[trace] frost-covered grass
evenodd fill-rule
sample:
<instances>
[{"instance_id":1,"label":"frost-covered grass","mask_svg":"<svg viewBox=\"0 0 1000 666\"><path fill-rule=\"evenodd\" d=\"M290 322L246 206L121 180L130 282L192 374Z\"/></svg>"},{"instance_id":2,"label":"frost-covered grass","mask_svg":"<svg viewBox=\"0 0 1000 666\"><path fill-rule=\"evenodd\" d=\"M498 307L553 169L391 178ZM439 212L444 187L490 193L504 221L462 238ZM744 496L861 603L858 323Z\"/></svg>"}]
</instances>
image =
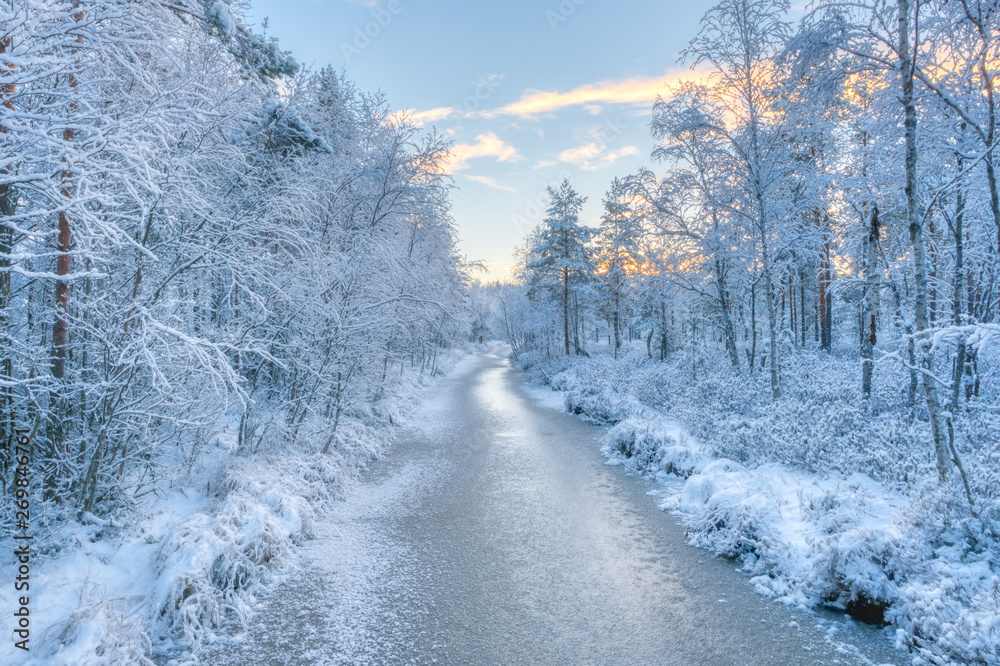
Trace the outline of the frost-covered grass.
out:
<instances>
[{"instance_id":1,"label":"frost-covered grass","mask_svg":"<svg viewBox=\"0 0 1000 666\"><path fill-rule=\"evenodd\" d=\"M271 589L293 567L295 546L312 537L316 518L342 496L346 480L386 450L394 428L419 399L433 379L416 371L404 374L379 404L339 423L342 434L326 454L319 452L326 440L318 423L316 446L261 448L252 454L237 449L234 423L222 424L192 465L159 482L156 489L129 512L108 517L47 514L46 523L33 526L38 550L31 571L31 653L20 654L7 646L8 663L85 665L108 664L152 664L154 659L182 664L194 659L207 640L243 631L261 595ZM0 558L0 577L12 582L16 564L8 548ZM0 612L10 615L15 607L12 586L4 584L0 593ZM449 370L464 353L457 350L439 362L439 372Z\"/></svg>"},{"instance_id":2,"label":"frost-covered grass","mask_svg":"<svg viewBox=\"0 0 1000 666\"><path fill-rule=\"evenodd\" d=\"M772 403L766 374L736 375L722 357L695 366L685 361L660 363L645 359L644 348L616 360L599 352L589 358L525 359L525 365L540 366L554 389L564 391L568 410L609 426L604 453L614 460L651 474L672 473L687 479L680 494L665 501L664 508L678 513L692 543L738 561L760 593L800 606L832 605L868 621L894 625L899 646L910 650L917 664L1000 663L1000 418L997 413L996 358L980 359L984 390L956 419L956 442L969 474L976 506L970 507L957 478L942 486L937 481L928 427L919 410L905 407L906 373L888 364L877 366L875 393L869 404L858 398L856 362L820 353L802 352L784 372L784 398Z\"/></svg>"}]
</instances>

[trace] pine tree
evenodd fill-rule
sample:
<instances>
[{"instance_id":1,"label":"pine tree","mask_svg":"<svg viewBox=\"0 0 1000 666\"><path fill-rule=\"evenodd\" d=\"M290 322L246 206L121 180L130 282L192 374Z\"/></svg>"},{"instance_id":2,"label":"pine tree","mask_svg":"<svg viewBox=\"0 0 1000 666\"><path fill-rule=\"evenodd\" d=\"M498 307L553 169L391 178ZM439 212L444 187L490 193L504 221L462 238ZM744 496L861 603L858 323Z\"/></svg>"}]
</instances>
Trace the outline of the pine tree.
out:
<instances>
[{"instance_id":1,"label":"pine tree","mask_svg":"<svg viewBox=\"0 0 1000 666\"><path fill-rule=\"evenodd\" d=\"M596 275L604 303L609 313L614 339L614 354L616 359L621 345L621 321L623 302L625 298L630 274L637 270L641 252L639 244L642 231L640 218L631 205L623 180L615 178L603 201L605 211L596 235L597 268Z\"/></svg>"},{"instance_id":2,"label":"pine tree","mask_svg":"<svg viewBox=\"0 0 1000 666\"><path fill-rule=\"evenodd\" d=\"M539 232L537 245L532 248L533 257L528 266L531 275L530 288L535 293L544 288L556 290L560 293L562 308L564 351L566 355L570 355L570 293L579 291L589 283L591 264L587 243L591 240L594 230L579 223L579 215L586 200L575 191L565 178L558 189L548 187L549 204L546 217ZM575 351L579 353L580 349L577 344Z\"/></svg>"}]
</instances>

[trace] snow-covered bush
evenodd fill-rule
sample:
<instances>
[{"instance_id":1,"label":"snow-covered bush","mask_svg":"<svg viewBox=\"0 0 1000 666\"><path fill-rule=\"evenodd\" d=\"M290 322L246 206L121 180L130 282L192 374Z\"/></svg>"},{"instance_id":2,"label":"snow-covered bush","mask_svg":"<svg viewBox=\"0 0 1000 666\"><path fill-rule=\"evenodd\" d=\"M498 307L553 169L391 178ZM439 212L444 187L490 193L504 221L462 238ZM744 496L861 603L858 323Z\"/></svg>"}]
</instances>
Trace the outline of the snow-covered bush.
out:
<instances>
[{"instance_id":1,"label":"snow-covered bush","mask_svg":"<svg viewBox=\"0 0 1000 666\"><path fill-rule=\"evenodd\" d=\"M157 577L160 582L160 593L153 606L158 612L154 627L165 638L181 636L188 647L195 649L227 620L243 626L254 602L254 593L261 591L287 563L293 544L312 535L314 508L302 497L276 483L257 485L260 495L255 495L245 489L231 490L216 510L192 515L173 531L160 548L157 558ZM287 476L284 481L292 481L294 477Z\"/></svg>"},{"instance_id":2,"label":"snow-covered bush","mask_svg":"<svg viewBox=\"0 0 1000 666\"><path fill-rule=\"evenodd\" d=\"M714 459L711 455L703 452L698 444L682 429L662 417L650 416L631 416L621 421L608 432L603 452L609 456L619 455L631 460L636 467L645 470L659 470L685 478L701 470Z\"/></svg>"}]
</instances>

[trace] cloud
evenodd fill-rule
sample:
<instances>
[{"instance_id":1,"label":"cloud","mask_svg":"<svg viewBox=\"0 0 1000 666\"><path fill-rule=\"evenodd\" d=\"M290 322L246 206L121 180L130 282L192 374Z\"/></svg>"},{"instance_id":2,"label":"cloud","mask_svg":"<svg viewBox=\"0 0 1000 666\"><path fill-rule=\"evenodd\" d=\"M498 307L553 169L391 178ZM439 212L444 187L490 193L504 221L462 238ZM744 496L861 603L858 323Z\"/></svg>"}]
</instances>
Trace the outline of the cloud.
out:
<instances>
[{"instance_id":1,"label":"cloud","mask_svg":"<svg viewBox=\"0 0 1000 666\"><path fill-rule=\"evenodd\" d=\"M685 70L647 78L634 78L617 81L608 81L581 86L567 92L549 91L527 91L517 101L495 109L477 110L478 103L460 108L444 106L421 111L406 108L405 113L414 124L420 126L450 118L476 118L493 119L503 116L515 116L525 119L532 119L540 115L549 114L567 107L579 106L592 115L600 115L606 110L605 105L622 104L643 107L632 112L638 116L647 115L658 94L665 92L666 86L688 81L705 81L708 75L706 71L689 71ZM480 84L489 92L496 88L500 75L491 75ZM508 125L508 129L520 129L518 123Z\"/></svg>"},{"instance_id":2,"label":"cloud","mask_svg":"<svg viewBox=\"0 0 1000 666\"><path fill-rule=\"evenodd\" d=\"M517 191L514 188L497 182L495 179L487 176L483 176L467 175L466 178L473 181L481 183L495 189L506 191L514 193Z\"/></svg>"},{"instance_id":3,"label":"cloud","mask_svg":"<svg viewBox=\"0 0 1000 666\"><path fill-rule=\"evenodd\" d=\"M518 100L486 114L499 115L513 115L527 118L556 111L567 107L580 105L593 114L600 103L607 104L640 104L648 107L652 105L658 94L663 92L665 84L678 84L683 81L700 81L705 79L707 73L699 71L683 71L647 78L634 78L618 81L608 81L584 85L567 92L547 91L529 91Z\"/></svg>"},{"instance_id":4,"label":"cloud","mask_svg":"<svg viewBox=\"0 0 1000 666\"><path fill-rule=\"evenodd\" d=\"M449 162L449 171L452 173L468 168L468 160L485 157L494 157L501 162L514 162L523 159L520 153L514 147L507 144L492 131L476 136L477 143L473 144L458 144L452 147Z\"/></svg>"},{"instance_id":5,"label":"cloud","mask_svg":"<svg viewBox=\"0 0 1000 666\"><path fill-rule=\"evenodd\" d=\"M423 111L417 111L411 108L403 109L392 112L388 117L389 121L398 123L404 120L418 127L423 127L428 123L433 123L451 117L454 112L453 107L439 107Z\"/></svg>"},{"instance_id":6,"label":"cloud","mask_svg":"<svg viewBox=\"0 0 1000 666\"><path fill-rule=\"evenodd\" d=\"M557 156L561 162L575 164L582 170L591 171L611 166L619 159L626 156L640 156L640 150L635 146L625 146L618 150L609 150L604 142L598 141L589 141L579 146L562 151Z\"/></svg>"},{"instance_id":7,"label":"cloud","mask_svg":"<svg viewBox=\"0 0 1000 666\"><path fill-rule=\"evenodd\" d=\"M536 170L553 166L558 163L554 161L542 159L537 162L533 169Z\"/></svg>"},{"instance_id":8,"label":"cloud","mask_svg":"<svg viewBox=\"0 0 1000 666\"><path fill-rule=\"evenodd\" d=\"M411 121L418 126L421 127L428 123L434 123L451 117L456 110L452 107L438 107L424 111L416 111L412 109L407 110L408 116Z\"/></svg>"}]
</instances>

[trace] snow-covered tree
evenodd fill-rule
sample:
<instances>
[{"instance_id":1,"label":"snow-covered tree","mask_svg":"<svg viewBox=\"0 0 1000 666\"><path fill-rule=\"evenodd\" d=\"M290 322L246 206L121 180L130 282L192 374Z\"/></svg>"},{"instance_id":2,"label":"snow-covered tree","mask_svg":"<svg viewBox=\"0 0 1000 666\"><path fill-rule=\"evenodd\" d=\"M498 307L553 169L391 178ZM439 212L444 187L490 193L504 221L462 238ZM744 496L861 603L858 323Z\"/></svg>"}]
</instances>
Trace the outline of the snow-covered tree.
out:
<instances>
[{"instance_id":1,"label":"snow-covered tree","mask_svg":"<svg viewBox=\"0 0 1000 666\"><path fill-rule=\"evenodd\" d=\"M549 186L547 215L542 224L535 242L531 248L527 266L530 288L535 293L547 292L556 294L561 304L564 351L566 355L570 355L571 333L571 294L578 296L580 292L589 286L592 261L587 245L593 234L592 229L580 223L579 215L586 197L581 197L573 188L568 180L564 180L557 189ZM574 324L573 346L577 354L581 351L578 329Z\"/></svg>"},{"instance_id":2,"label":"snow-covered tree","mask_svg":"<svg viewBox=\"0 0 1000 666\"><path fill-rule=\"evenodd\" d=\"M640 271L643 260L641 249L642 224L639 213L632 207L625 184L622 180L615 178L603 201L604 210L599 227L594 237L595 249L596 277L601 298L610 317L616 358L621 345L622 312L626 307L630 280Z\"/></svg>"}]
</instances>

